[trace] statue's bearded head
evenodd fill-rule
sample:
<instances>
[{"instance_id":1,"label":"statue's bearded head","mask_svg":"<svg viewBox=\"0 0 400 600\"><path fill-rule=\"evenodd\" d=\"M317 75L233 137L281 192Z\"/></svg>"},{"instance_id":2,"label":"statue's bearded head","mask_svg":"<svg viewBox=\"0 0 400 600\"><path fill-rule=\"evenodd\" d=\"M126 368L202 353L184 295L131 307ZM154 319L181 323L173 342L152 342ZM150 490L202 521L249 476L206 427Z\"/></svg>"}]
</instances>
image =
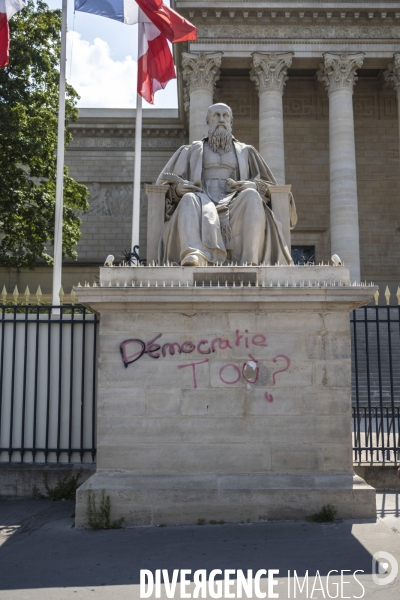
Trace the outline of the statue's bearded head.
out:
<instances>
[{"instance_id":1,"label":"statue's bearded head","mask_svg":"<svg viewBox=\"0 0 400 600\"><path fill-rule=\"evenodd\" d=\"M207 123L209 127L208 136L208 142L211 148L215 152L229 152L232 145L232 112L229 106L222 103L218 103L209 107L207 114Z\"/></svg>"}]
</instances>

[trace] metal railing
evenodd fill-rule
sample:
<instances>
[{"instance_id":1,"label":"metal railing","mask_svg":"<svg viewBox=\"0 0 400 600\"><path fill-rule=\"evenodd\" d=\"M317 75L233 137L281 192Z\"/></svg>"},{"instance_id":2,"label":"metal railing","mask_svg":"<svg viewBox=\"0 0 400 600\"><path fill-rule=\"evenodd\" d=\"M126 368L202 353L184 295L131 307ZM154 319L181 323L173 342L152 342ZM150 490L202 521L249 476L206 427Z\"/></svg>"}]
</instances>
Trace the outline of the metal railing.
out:
<instances>
[{"instance_id":1,"label":"metal railing","mask_svg":"<svg viewBox=\"0 0 400 600\"><path fill-rule=\"evenodd\" d=\"M57 307L33 305L21 306L2 305L0 316L0 462L86 462L95 460L96 448L95 426L96 418L97 330L98 317L82 306L66 305Z\"/></svg>"},{"instance_id":2,"label":"metal railing","mask_svg":"<svg viewBox=\"0 0 400 600\"><path fill-rule=\"evenodd\" d=\"M96 460L96 398L98 317L81 306L67 305L57 307L34 305L3 305L0 309L0 462L86 462ZM400 306L368 306L356 310L350 315L352 340L352 397L353 453L356 462L397 464L400 460ZM60 314L54 314L53 308L57 308Z\"/></svg>"},{"instance_id":3,"label":"metal railing","mask_svg":"<svg viewBox=\"0 0 400 600\"><path fill-rule=\"evenodd\" d=\"M388 306L369 306L357 309L351 314L352 352L352 380L353 442L354 460L358 462L398 464L400 457L400 306Z\"/></svg>"}]
</instances>

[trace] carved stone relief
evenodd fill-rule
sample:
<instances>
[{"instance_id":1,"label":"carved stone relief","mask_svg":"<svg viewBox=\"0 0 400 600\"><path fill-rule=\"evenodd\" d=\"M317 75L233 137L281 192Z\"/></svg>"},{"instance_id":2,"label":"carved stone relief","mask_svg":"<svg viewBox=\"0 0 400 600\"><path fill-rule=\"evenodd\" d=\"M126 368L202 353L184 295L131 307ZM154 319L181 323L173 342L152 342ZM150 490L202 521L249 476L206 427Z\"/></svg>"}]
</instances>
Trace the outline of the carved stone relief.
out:
<instances>
[{"instance_id":1,"label":"carved stone relief","mask_svg":"<svg viewBox=\"0 0 400 600\"><path fill-rule=\"evenodd\" d=\"M362 66L364 58L364 53L343 53L339 55L331 53L324 53L323 58L324 62L320 64L320 68L317 72L317 76L320 81L324 83L329 94L337 90L348 90L352 91L357 80L356 70Z\"/></svg>"},{"instance_id":2,"label":"carved stone relief","mask_svg":"<svg viewBox=\"0 0 400 600\"><path fill-rule=\"evenodd\" d=\"M284 95L283 98L283 112L284 116L289 117L296 117L315 118L317 110L316 103L316 94L311 93L292 97Z\"/></svg>"},{"instance_id":3,"label":"carved stone relief","mask_svg":"<svg viewBox=\"0 0 400 600\"><path fill-rule=\"evenodd\" d=\"M395 53L393 57L393 63L388 64L388 69L384 73L384 77L387 82L392 86L398 96L400 96L400 53Z\"/></svg>"},{"instance_id":4,"label":"carved stone relief","mask_svg":"<svg viewBox=\"0 0 400 600\"><path fill-rule=\"evenodd\" d=\"M366 118L376 118L378 111L378 104L377 99L375 94L370 94L372 95L358 96L359 95L354 96L353 100L354 116Z\"/></svg>"},{"instance_id":5,"label":"carved stone relief","mask_svg":"<svg viewBox=\"0 0 400 600\"><path fill-rule=\"evenodd\" d=\"M251 120L258 119L259 111L259 101L257 92L254 86L249 85L249 81L248 77L223 77L218 83L216 90L215 99L218 98L218 101L225 102L231 107L234 117L234 122L242 119Z\"/></svg>"},{"instance_id":6,"label":"carved stone relief","mask_svg":"<svg viewBox=\"0 0 400 600\"><path fill-rule=\"evenodd\" d=\"M234 122L242 120L259 120L259 99L255 87L249 87L247 77L230 77L222 77L218 83L217 91L219 99L232 107L235 118ZM293 88L289 91L285 91L283 95L283 113L285 118L300 118L312 119L327 118L329 114L329 102L327 94L323 92L295 92ZM397 119L397 102L395 94L388 90L381 92L368 94L357 93L357 86L353 97L354 115L359 118Z\"/></svg>"},{"instance_id":7,"label":"carved stone relief","mask_svg":"<svg viewBox=\"0 0 400 600\"><path fill-rule=\"evenodd\" d=\"M287 53L273 53L267 54L253 53L253 66L250 72L250 79L255 82L255 85L260 94L264 91L269 90L278 91L282 93L287 79L287 69L291 66L292 62L293 52Z\"/></svg>"},{"instance_id":8,"label":"carved stone relief","mask_svg":"<svg viewBox=\"0 0 400 600\"><path fill-rule=\"evenodd\" d=\"M382 26L368 25L364 26L324 25L286 25L276 26L252 25L242 24L234 26L228 24L220 25L216 20L214 25L210 20L205 24L201 23L197 24L198 32L198 39L207 38L246 38L279 39L283 38L302 39L383 39L400 38L400 26Z\"/></svg>"},{"instance_id":9,"label":"carved stone relief","mask_svg":"<svg viewBox=\"0 0 400 600\"><path fill-rule=\"evenodd\" d=\"M211 54L205 54L203 51L198 54L192 54L185 52L182 55L182 76L189 89L189 93L198 89L206 89L212 91L220 76L220 70L219 68L221 64L222 52L219 52Z\"/></svg>"},{"instance_id":10,"label":"carved stone relief","mask_svg":"<svg viewBox=\"0 0 400 600\"><path fill-rule=\"evenodd\" d=\"M102 184L95 182L88 185L89 193L89 209L86 215L95 216L128 217L132 215L133 191L133 184ZM147 196L145 190L145 184L141 184L141 209L147 205Z\"/></svg>"},{"instance_id":11,"label":"carved stone relief","mask_svg":"<svg viewBox=\"0 0 400 600\"><path fill-rule=\"evenodd\" d=\"M68 150L80 148L108 149L125 150L134 150L135 145L134 138L129 138L123 139L107 137L90 137L80 136L74 138L68 147ZM149 138L144 137L142 140L142 148L146 149L169 148L178 148L186 142L182 135L181 137Z\"/></svg>"},{"instance_id":12,"label":"carved stone relief","mask_svg":"<svg viewBox=\"0 0 400 600\"><path fill-rule=\"evenodd\" d=\"M393 119L397 119L398 107L398 103L395 96L392 95L380 94L379 102L380 106L380 118Z\"/></svg>"}]
</instances>

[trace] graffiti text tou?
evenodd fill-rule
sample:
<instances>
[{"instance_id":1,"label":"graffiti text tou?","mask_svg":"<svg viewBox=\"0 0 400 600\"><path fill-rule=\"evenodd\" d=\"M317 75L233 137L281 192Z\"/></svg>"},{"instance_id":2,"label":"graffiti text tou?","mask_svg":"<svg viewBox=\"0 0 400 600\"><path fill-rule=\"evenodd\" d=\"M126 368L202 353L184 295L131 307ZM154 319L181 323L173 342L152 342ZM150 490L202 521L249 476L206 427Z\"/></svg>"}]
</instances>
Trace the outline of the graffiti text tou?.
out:
<instances>
[{"instance_id":1,"label":"graffiti text tou?","mask_svg":"<svg viewBox=\"0 0 400 600\"><path fill-rule=\"evenodd\" d=\"M236 385L242 378L249 384L248 388L257 383L260 371L258 365L258 361L250 353L249 355L251 360L242 364L241 370L236 363L228 363L222 366L219 371L219 377L221 382L226 385ZM205 359L205 360L177 365L178 370L179 369L190 367L192 368L193 382L193 388L197 390L196 367L199 365L205 364L210 362L209 359ZM273 359L273 363L277 361L274 359L282 358L286 358L286 367L273 373L273 384L276 385L275 376L276 374L288 370L290 363L290 359L284 355L278 355ZM267 392L265 392L264 397L268 402L273 403L273 396ZM253 375L252 379L249 378L250 373Z\"/></svg>"},{"instance_id":2,"label":"graffiti text tou?","mask_svg":"<svg viewBox=\"0 0 400 600\"><path fill-rule=\"evenodd\" d=\"M275 386L276 382L276 376L278 373L282 373L288 370L290 366L291 362L289 358L286 355L280 354L273 358L273 362L277 364L278 359L284 359L286 363L284 367L275 371L272 375L273 379L273 383Z\"/></svg>"}]
</instances>

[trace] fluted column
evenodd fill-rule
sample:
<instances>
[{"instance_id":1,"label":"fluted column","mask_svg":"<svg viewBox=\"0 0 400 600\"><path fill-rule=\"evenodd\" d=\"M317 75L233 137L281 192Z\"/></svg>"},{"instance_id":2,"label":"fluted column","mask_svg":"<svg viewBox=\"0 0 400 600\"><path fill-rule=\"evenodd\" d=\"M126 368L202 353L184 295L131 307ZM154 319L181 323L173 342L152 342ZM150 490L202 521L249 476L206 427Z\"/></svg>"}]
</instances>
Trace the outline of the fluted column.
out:
<instances>
[{"instance_id":1,"label":"fluted column","mask_svg":"<svg viewBox=\"0 0 400 600\"><path fill-rule=\"evenodd\" d=\"M182 54L182 73L184 81L186 81L189 94L189 141L201 140L208 133L208 127L206 123L206 118L207 110L213 102L214 87L220 76L220 69L222 52L207 54L200 52L199 54L185 53Z\"/></svg>"},{"instance_id":2,"label":"fluted column","mask_svg":"<svg viewBox=\"0 0 400 600\"><path fill-rule=\"evenodd\" d=\"M259 152L271 169L279 185L283 185L285 181L284 131L283 126L283 105L282 101L283 91L287 78L287 70L292 62L293 52L278 54L273 53L269 54L253 53L253 65L250 75L250 79L255 82L259 95Z\"/></svg>"},{"instance_id":3,"label":"fluted column","mask_svg":"<svg viewBox=\"0 0 400 600\"><path fill-rule=\"evenodd\" d=\"M324 60L317 74L320 81L324 82L329 96L329 138L330 160L330 217L331 251L339 255L345 265L349 266L352 280L360 281L360 260L357 185L353 106L352 96L355 83L357 79L356 70L361 67L364 57L364 53L343 53L339 55L326 52L323 56Z\"/></svg>"},{"instance_id":4,"label":"fluted column","mask_svg":"<svg viewBox=\"0 0 400 600\"><path fill-rule=\"evenodd\" d=\"M390 83L393 87L397 95L398 109L398 115L399 137L399 145L400 143L400 53L395 53L393 56L393 63L388 64L388 69L384 73L385 80Z\"/></svg>"}]
</instances>

